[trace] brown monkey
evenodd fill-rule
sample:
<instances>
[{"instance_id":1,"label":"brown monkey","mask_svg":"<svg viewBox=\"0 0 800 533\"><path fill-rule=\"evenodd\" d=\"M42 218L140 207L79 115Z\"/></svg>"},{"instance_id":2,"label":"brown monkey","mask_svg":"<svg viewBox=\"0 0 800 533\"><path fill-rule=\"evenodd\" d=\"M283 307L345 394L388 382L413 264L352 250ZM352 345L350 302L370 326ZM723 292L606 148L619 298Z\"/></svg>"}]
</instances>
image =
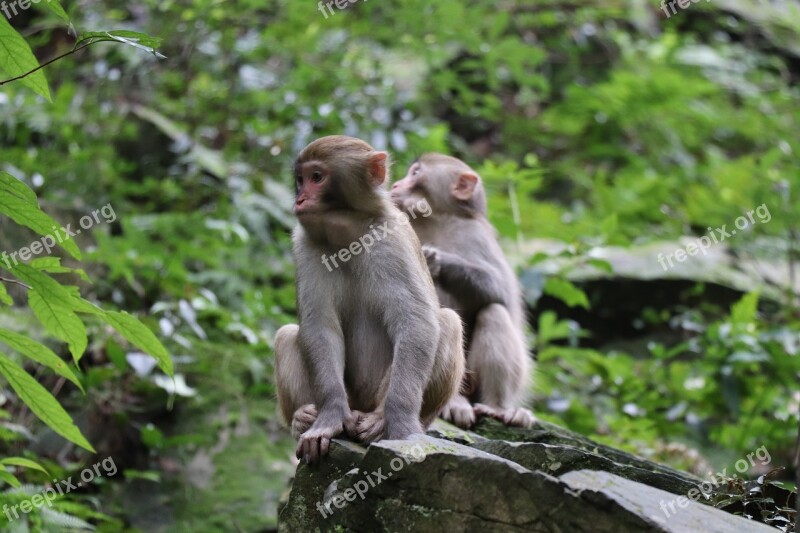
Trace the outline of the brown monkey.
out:
<instances>
[{"instance_id":1,"label":"brown monkey","mask_svg":"<svg viewBox=\"0 0 800 533\"><path fill-rule=\"evenodd\" d=\"M530 386L530 370L531 364L524 332L525 316L520 286L497 241L496 232L487 219L486 198L480 177L467 165L458 159L439 154L426 154L412 164L406 177L392 185L392 199L403 210L424 199L429 203L432 216L414 219L411 223L423 245L423 251L437 287L442 305L457 311L465 323L467 368L463 390L442 412L443 417L465 428L473 425L477 414L492 416L510 425L529 427L536 421L530 410L520 407Z\"/></svg>"},{"instance_id":2,"label":"brown monkey","mask_svg":"<svg viewBox=\"0 0 800 533\"><path fill-rule=\"evenodd\" d=\"M327 453L330 440L346 430L349 435L366 443L383 438L402 439L427 427L458 390L464 371L461 321L455 312L439 307L436 291L418 240L404 213L394 206L384 183L388 174L388 153L377 151L361 140L343 136L332 136L315 140L300 153L295 163L296 199L294 210L300 223L293 233L299 325L286 325L278 331L275 342L277 392L281 414L299 440L296 456L312 463Z\"/></svg>"}]
</instances>

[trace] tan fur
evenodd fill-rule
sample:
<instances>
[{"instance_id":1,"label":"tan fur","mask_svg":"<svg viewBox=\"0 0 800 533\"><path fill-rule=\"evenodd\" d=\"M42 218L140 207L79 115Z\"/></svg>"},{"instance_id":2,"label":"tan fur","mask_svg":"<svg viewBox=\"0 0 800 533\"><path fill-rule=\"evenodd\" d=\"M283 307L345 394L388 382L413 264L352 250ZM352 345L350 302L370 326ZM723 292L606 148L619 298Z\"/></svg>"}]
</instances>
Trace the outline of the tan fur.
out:
<instances>
[{"instance_id":1,"label":"tan fur","mask_svg":"<svg viewBox=\"0 0 800 533\"><path fill-rule=\"evenodd\" d=\"M412 225L423 245L423 251L437 287L442 305L456 310L466 325L467 378L461 392L443 411L443 416L462 427L469 427L474 423L476 414L490 415L512 425L530 426L535 419L529 410L520 407L531 388L531 368L533 364L527 349L524 331L526 321L521 288L498 243L496 232L486 217L486 197L482 182L476 172L460 160L440 154L426 154L412 164L407 176L392 186L392 199L400 208L407 209L424 199L430 204L432 216L423 218L414 218ZM470 403L476 406L470 413Z\"/></svg>"},{"instance_id":2,"label":"tan fur","mask_svg":"<svg viewBox=\"0 0 800 533\"><path fill-rule=\"evenodd\" d=\"M384 185L389 158L358 139L338 136L319 139L302 151L295 165L299 201L307 202L294 233L294 250L297 272L297 306L299 325L282 327L276 338L276 377L280 410L284 421L300 434L297 454L311 463L326 453L330 439L346 430L350 436L368 442L382 438L404 438L427 427L438 412L457 391L463 372L462 326L457 314L439 308L436 291L418 240L407 219L390 201ZM320 259L331 255L379 227L391 228L368 252L353 256L330 271Z\"/></svg>"}]
</instances>

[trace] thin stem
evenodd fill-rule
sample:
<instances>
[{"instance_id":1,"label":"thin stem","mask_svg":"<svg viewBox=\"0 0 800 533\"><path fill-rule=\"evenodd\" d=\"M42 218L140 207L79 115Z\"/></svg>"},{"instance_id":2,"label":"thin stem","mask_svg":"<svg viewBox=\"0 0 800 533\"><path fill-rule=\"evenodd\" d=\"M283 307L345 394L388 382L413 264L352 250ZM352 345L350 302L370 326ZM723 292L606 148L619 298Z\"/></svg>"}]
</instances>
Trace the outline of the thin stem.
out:
<instances>
[{"instance_id":1,"label":"thin stem","mask_svg":"<svg viewBox=\"0 0 800 533\"><path fill-rule=\"evenodd\" d=\"M54 62L77 52L97 42L102 42L100 41L91 41L83 45L75 48L67 52L48 61L29 71L16 77L2 81L0 81L0 85L2 85L18 80L27 76L45 67Z\"/></svg>"},{"instance_id":2,"label":"thin stem","mask_svg":"<svg viewBox=\"0 0 800 533\"><path fill-rule=\"evenodd\" d=\"M22 282L21 282L17 280L0 277L0 282L3 282L15 284L19 285L27 289L31 289L31 287Z\"/></svg>"},{"instance_id":3,"label":"thin stem","mask_svg":"<svg viewBox=\"0 0 800 533\"><path fill-rule=\"evenodd\" d=\"M800 533L800 423L798 425L798 436L796 444L795 463L796 473L795 497L795 501L797 509L797 513L795 515L795 533ZM800 411L798 417L799 423L800 421Z\"/></svg>"}]
</instances>

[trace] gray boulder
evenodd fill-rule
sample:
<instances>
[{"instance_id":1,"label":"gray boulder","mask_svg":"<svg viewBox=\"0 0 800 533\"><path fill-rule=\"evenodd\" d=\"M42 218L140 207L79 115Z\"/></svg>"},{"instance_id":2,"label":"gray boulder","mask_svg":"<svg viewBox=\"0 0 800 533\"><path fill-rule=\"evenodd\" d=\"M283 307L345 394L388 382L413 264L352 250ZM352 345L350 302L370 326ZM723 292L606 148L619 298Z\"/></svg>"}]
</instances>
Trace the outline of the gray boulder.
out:
<instances>
[{"instance_id":1,"label":"gray boulder","mask_svg":"<svg viewBox=\"0 0 800 533\"><path fill-rule=\"evenodd\" d=\"M318 466L299 465L293 487L279 513L279 532L345 531L360 532L391 531L452 531L617 532L636 531L679 532L769 532L775 529L685 498L686 493L701 482L695 477L596 443L555 426L544 423L529 431L482 423L484 437L439 423L430 433L402 441L381 441L366 448L340 439L332 442L330 455Z\"/></svg>"}]
</instances>

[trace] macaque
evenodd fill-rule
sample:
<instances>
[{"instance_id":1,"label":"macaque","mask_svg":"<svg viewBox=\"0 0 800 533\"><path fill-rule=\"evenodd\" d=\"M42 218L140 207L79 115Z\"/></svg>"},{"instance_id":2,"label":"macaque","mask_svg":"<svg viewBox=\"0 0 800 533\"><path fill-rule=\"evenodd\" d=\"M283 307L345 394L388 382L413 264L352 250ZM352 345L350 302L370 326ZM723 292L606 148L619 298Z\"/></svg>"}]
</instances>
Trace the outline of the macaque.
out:
<instances>
[{"instance_id":1,"label":"macaque","mask_svg":"<svg viewBox=\"0 0 800 533\"><path fill-rule=\"evenodd\" d=\"M428 427L458 391L464 372L461 320L454 311L439 307L436 290L408 216L392 204L386 184L389 166L388 154L374 149L364 141L344 136L329 136L314 141L299 154L295 163L296 197L294 210L299 222L293 234L296 271L298 325L287 325L278 330L275 341L277 393L280 413L298 439L297 458L312 464L327 454L331 439L343 433L366 444L381 439L403 439Z\"/></svg>"},{"instance_id":2,"label":"macaque","mask_svg":"<svg viewBox=\"0 0 800 533\"><path fill-rule=\"evenodd\" d=\"M486 197L481 180L477 173L459 159L439 154L426 154L412 164L406 177L393 185L391 195L396 205L404 210L423 199L430 204L431 216L412 220L412 226L423 245L422 249L437 288L441 304L458 312L464 323L465 331L466 373L462 391L443 410L442 417L463 428L469 428L476 422L476 415L490 416L513 426L529 427L536 421L531 411L520 406L531 386L531 364L524 329L526 320L520 286L497 241L496 232L487 219Z\"/></svg>"}]
</instances>

